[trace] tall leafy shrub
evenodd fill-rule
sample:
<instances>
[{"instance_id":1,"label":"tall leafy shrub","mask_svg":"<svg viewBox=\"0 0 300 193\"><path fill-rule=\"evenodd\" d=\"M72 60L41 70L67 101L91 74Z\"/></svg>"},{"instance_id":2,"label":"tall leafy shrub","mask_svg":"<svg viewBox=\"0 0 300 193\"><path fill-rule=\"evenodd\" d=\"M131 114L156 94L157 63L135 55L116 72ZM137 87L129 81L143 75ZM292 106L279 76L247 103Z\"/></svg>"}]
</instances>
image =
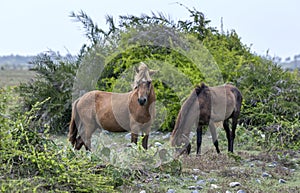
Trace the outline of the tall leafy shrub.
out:
<instances>
[{"instance_id":1,"label":"tall leafy shrub","mask_svg":"<svg viewBox=\"0 0 300 193\"><path fill-rule=\"evenodd\" d=\"M285 71L270 60L268 60L261 58L259 63L252 63L244 66L240 79L240 86L243 91L245 101L244 102L244 107L242 113L242 122L249 130L253 130L255 135L259 131L264 132L264 145L270 147L275 146L280 147L299 148L300 132L299 128L300 112L300 81L298 74Z\"/></svg>"},{"instance_id":2,"label":"tall leafy shrub","mask_svg":"<svg viewBox=\"0 0 300 193\"><path fill-rule=\"evenodd\" d=\"M25 103L28 110L33 103L51 97L36 117L37 122L50 123L50 129L55 130L65 131L68 123L71 109L71 98L70 93L76 69L78 69L79 64L92 63L92 67L87 70L88 74L98 74L94 67L105 64L98 79L92 84L83 81L82 90L78 90L76 98L89 90L98 89L110 91L117 91L116 86L122 73L140 61L149 60L157 60L173 65L187 76L194 85L204 81L209 81L203 72L199 74L192 61L174 50L149 44L138 47L131 47L128 43L133 39L125 35L153 25L165 27L165 29L173 29L201 40L216 62L222 75L223 82L230 82L237 86L242 92L244 97L243 108L240 123L255 134L255 130L259 130L267 134L275 130L270 128L281 128L273 135L277 140L281 136L294 136L288 140L297 141L299 135L297 134L299 115L299 72L292 73L284 71L269 58L262 57L252 53L250 47L242 43L240 38L235 31L220 33L215 29L209 26L210 21L205 18L203 13L196 10L188 9L190 16L190 20L182 21L174 21L161 14L134 16L120 16L118 25L111 16L107 16L108 30L103 30L82 11L78 14L72 13L71 17L82 24L90 44L83 45L79 58L74 61L69 61L62 57L54 57L50 55L42 55L35 61L39 75L36 81L26 86L22 85L20 89L22 94L25 98ZM182 101L178 100L178 93L190 94L181 91L193 88L183 88L175 91L162 81L154 81L157 97L164 105L168 115L160 129L169 131L173 129L175 120ZM122 50L119 54L106 59L109 54L117 49ZM143 36L139 36L135 39L143 40ZM159 39L159 34L152 37ZM145 32L146 37L152 35ZM128 49L121 49L128 45ZM123 92L130 90L119 90ZM203 63L208 62L203 59Z\"/></svg>"},{"instance_id":3,"label":"tall leafy shrub","mask_svg":"<svg viewBox=\"0 0 300 193\"><path fill-rule=\"evenodd\" d=\"M32 62L34 66L33 69L37 74L33 81L19 85L18 91L23 98L24 108L25 111L32 109L33 105L49 98L42 106L35 116L34 123L40 127L40 132L43 132L49 125L50 132L57 133L66 132L71 113L71 105L72 99L71 95L74 79L78 65L76 59L71 56L64 57L56 53L50 51L50 52L38 55Z\"/></svg>"}]
</instances>

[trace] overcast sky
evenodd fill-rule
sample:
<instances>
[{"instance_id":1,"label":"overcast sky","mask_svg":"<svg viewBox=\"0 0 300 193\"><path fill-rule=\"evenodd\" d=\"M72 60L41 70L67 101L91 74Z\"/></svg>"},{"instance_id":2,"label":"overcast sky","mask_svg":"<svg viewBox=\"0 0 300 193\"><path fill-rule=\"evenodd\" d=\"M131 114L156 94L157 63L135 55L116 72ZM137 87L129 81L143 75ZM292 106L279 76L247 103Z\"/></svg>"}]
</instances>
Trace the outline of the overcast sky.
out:
<instances>
[{"instance_id":1,"label":"overcast sky","mask_svg":"<svg viewBox=\"0 0 300 193\"><path fill-rule=\"evenodd\" d=\"M68 52L72 54L77 54L82 46L86 41L82 27L79 23L73 22L69 16L72 11L78 12L82 10L88 14L100 27L105 26L105 15L112 15L116 20L119 15L133 14L138 16L142 13L150 14L152 12L162 12L175 20L179 19L187 19L189 15L187 10L175 3L177 1L185 5L190 8L194 7L198 10L203 12L207 18L211 20L211 26L220 29L220 21L223 16L224 31L234 29L239 34L244 44L251 45L252 51L260 55L265 55L268 49L271 56L278 56L285 58L300 53L300 1L296 0L232 0L150 0L146 1L140 0L84 0L10 0L1 2L0 11L0 55L8 55L12 54L27 55L34 55L50 49L64 54Z\"/></svg>"}]
</instances>

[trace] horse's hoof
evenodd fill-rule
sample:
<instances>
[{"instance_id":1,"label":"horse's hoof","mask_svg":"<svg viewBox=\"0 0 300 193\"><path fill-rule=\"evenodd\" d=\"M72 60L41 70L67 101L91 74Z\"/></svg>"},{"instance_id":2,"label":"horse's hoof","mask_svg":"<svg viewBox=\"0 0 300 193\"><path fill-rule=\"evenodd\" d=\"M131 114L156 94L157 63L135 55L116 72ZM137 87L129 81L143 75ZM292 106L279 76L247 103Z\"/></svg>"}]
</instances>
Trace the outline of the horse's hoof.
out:
<instances>
[{"instance_id":1,"label":"horse's hoof","mask_svg":"<svg viewBox=\"0 0 300 193\"><path fill-rule=\"evenodd\" d=\"M128 143L127 145L126 143L126 147L132 147L132 143Z\"/></svg>"}]
</instances>

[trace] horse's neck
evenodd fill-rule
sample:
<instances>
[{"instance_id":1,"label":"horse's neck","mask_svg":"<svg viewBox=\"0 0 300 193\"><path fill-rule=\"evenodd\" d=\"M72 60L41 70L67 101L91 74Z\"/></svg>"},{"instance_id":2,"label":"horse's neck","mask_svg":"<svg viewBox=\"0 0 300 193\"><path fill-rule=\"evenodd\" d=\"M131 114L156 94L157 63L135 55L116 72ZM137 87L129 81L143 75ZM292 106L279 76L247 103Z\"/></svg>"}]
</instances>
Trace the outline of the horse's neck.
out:
<instances>
[{"instance_id":1,"label":"horse's neck","mask_svg":"<svg viewBox=\"0 0 300 193\"><path fill-rule=\"evenodd\" d=\"M185 144L185 145L188 144L190 139L189 138L191 130L191 128L187 127L186 126L187 123L181 115L181 112L180 112L177 118L175 126L173 132L172 130L171 139L171 143L173 146L177 145L179 146Z\"/></svg>"},{"instance_id":2,"label":"horse's neck","mask_svg":"<svg viewBox=\"0 0 300 193\"><path fill-rule=\"evenodd\" d=\"M185 102L182 106L182 107L177 118L175 127L177 135L181 135L184 137L189 137L192 127L196 122L199 118L199 114L200 114L196 93L195 95L194 91L191 95Z\"/></svg>"}]
</instances>

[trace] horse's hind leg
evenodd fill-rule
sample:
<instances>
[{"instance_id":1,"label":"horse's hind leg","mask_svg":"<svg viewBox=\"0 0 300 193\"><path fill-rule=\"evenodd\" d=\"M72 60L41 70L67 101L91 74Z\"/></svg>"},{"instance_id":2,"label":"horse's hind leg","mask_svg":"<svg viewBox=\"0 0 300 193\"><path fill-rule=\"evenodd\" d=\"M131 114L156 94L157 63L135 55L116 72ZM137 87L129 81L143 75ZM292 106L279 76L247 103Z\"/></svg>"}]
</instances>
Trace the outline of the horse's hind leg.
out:
<instances>
[{"instance_id":1,"label":"horse's hind leg","mask_svg":"<svg viewBox=\"0 0 300 193\"><path fill-rule=\"evenodd\" d=\"M76 141L74 147L76 150L80 150L83 145L85 146L84 140L82 139L81 134L80 134L83 129L83 125L80 121L78 125L79 135L76 139Z\"/></svg>"},{"instance_id":2,"label":"horse's hind leg","mask_svg":"<svg viewBox=\"0 0 300 193\"><path fill-rule=\"evenodd\" d=\"M228 143L228 151L231 151L231 145L232 141L231 143L232 136L231 138L231 132L229 126L228 119L224 120L223 124L224 130L225 130Z\"/></svg>"},{"instance_id":3,"label":"horse's hind leg","mask_svg":"<svg viewBox=\"0 0 300 193\"><path fill-rule=\"evenodd\" d=\"M209 125L210 131L212 136L212 140L218 154L219 152L220 154L220 150L219 150L217 137L216 128L213 122L210 122Z\"/></svg>"},{"instance_id":4,"label":"horse's hind leg","mask_svg":"<svg viewBox=\"0 0 300 193\"><path fill-rule=\"evenodd\" d=\"M237 113L233 116L232 121L232 125L231 140L230 147L230 151L233 152L234 141L235 137L235 132L237 125L238 120L238 116Z\"/></svg>"},{"instance_id":5,"label":"horse's hind leg","mask_svg":"<svg viewBox=\"0 0 300 193\"><path fill-rule=\"evenodd\" d=\"M89 128L91 129L86 129L85 132L85 147L87 151L91 151L91 139L92 135L97 128L91 127Z\"/></svg>"},{"instance_id":6,"label":"horse's hind leg","mask_svg":"<svg viewBox=\"0 0 300 193\"><path fill-rule=\"evenodd\" d=\"M186 148L186 149L188 156L191 152L191 144L189 143Z\"/></svg>"},{"instance_id":7,"label":"horse's hind leg","mask_svg":"<svg viewBox=\"0 0 300 193\"><path fill-rule=\"evenodd\" d=\"M197 130L197 152L195 153L200 154L201 153L201 149L202 137L202 126L200 125L198 125Z\"/></svg>"},{"instance_id":8,"label":"horse's hind leg","mask_svg":"<svg viewBox=\"0 0 300 193\"><path fill-rule=\"evenodd\" d=\"M76 150L80 150L81 148L84 144L84 143L81 137L79 135L76 139L76 143L75 143L74 147Z\"/></svg>"},{"instance_id":9,"label":"horse's hind leg","mask_svg":"<svg viewBox=\"0 0 300 193\"><path fill-rule=\"evenodd\" d=\"M91 139L92 135L97 128L94 123L90 124L84 123L80 129L79 132L80 139L85 147L85 148L87 151L91 151ZM81 148L82 144L80 147Z\"/></svg>"}]
</instances>

